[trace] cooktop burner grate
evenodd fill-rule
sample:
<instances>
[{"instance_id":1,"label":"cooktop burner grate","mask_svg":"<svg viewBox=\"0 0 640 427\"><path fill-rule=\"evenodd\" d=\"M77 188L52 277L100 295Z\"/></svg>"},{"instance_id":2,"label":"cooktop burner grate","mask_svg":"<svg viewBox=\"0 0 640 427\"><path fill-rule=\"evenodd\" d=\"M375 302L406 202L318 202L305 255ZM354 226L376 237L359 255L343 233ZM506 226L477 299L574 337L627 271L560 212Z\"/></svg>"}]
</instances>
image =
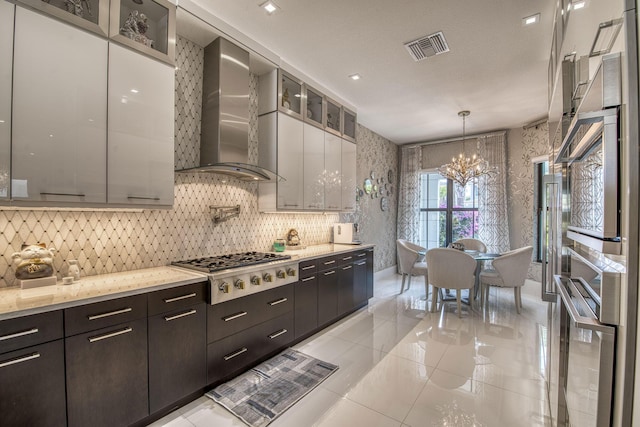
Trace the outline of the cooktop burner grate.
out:
<instances>
[{"instance_id":1,"label":"cooktop burner grate","mask_svg":"<svg viewBox=\"0 0 640 427\"><path fill-rule=\"evenodd\" d=\"M244 252L240 253L230 254L208 257L197 258L189 260L185 260L172 262L173 265L205 272L210 273L222 270L230 269L265 263L290 259L292 256L271 253L253 252Z\"/></svg>"}]
</instances>

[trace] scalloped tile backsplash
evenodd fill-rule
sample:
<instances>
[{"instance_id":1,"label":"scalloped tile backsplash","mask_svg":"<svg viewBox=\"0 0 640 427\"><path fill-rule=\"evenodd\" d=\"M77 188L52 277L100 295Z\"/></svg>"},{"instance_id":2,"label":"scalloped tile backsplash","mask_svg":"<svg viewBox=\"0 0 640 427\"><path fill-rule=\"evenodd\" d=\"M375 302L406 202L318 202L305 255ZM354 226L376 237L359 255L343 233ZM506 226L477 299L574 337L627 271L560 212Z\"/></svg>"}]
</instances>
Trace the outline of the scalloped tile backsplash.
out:
<instances>
[{"instance_id":1,"label":"scalloped tile backsplash","mask_svg":"<svg viewBox=\"0 0 640 427\"><path fill-rule=\"evenodd\" d=\"M170 210L110 211L0 210L0 287L15 285L15 279L11 256L25 243L42 242L57 249L54 265L58 279L67 274L67 260L77 259L84 276L166 265L175 260L249 250L269 251L274 239L285 235L290 228L297 228L304 244L320 244L330 241L332 223L345 221L359 222L361 239L375 244L375 271L395 265L396 208L397 192L388 195L389 209L383 212L380 208L380 199L362 198L354 214L260 214L257 208L257 184L243 182L221 175L175 174L175 206ZM195 165L199 162L200 112L202 85L203 48L179 36L177 44L175 155L176 170ZM373 170L379 176L385 176L390 169L396 175L398 152L397 146L358 124L357 179L360 184ZM257 77L252 75L250 85L250 161L257 160ZM210 205L237 205L241 206L240 217L215 225L209 210Z\"/></svg>"}]
</instances>

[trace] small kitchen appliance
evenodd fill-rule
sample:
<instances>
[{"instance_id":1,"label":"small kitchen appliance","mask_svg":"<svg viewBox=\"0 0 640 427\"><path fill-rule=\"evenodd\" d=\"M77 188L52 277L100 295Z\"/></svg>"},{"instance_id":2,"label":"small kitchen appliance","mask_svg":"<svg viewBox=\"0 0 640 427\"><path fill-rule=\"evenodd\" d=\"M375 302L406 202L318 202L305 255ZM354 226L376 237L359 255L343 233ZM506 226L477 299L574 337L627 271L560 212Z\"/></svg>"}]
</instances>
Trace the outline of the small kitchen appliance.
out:
<instances>
[{"instance_id":1,"label":"small kitchen appliance","mask_svg":"<svg viewBox=\"0 0 640 427\"><path fill-rule=\"evenodd\" d=\"M337 223L333 225L333 243L338 244L342 244L357 245L362 243L357 239L357 224L351 223Z\"/></svg>"}]
</instances>

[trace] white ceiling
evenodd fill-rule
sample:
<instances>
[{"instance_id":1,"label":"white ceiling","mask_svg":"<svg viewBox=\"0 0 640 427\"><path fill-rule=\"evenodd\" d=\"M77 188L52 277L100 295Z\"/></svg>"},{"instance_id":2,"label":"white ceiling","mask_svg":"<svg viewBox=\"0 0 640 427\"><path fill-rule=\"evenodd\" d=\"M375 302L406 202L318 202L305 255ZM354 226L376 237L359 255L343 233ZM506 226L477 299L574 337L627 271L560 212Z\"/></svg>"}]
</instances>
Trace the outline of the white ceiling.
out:
<instances>
[{"instance_id":1,"label":"white ceiling","mask_svg":"<svg viewBox=\"0 0 640 427\"><path fill-rule=\"evenodd\" d=\"M263 0L194 0L199 6L275 54L285 63L309 76L357 109L359 123L397 144L411 143L458 136L462 134L462 122L457 113L461 110L470 110L471 114L467 121L467 134L519 127L546 117L548 109L547 73L553 21L553 0L289 0L275 0L281 9L269 17L259 5ZM415 63L404 47L404 43L442 30L451 51ZM540 12L540 23L524 27L522 18ZM347 77L354 73L362 74L362 80L354 81Z\"/></svg>"}]
</instances>

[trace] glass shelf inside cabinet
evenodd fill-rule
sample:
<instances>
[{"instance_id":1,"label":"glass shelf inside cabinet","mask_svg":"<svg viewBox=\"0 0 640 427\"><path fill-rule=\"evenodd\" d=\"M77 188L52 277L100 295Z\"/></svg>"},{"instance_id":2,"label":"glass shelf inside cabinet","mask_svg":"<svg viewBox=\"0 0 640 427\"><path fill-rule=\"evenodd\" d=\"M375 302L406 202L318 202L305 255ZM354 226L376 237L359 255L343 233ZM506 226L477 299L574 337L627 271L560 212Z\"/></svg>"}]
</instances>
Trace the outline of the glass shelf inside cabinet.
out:
<instances>
[{"instance_id":1,"label":"glass shelf inside cabinet","mask_svg":"<svg viewBox=\"0 0 640 427\"><path fill-rule=\"evenodd\" d=\"M355 141L356 123L356 114L344 108L343 111L343 124L344 128L343 131L343 135L349 139Z\"/></svg>"},{"instance_id":2,"label":"glass shelf inside cabinet","mask_svg":"<svg viewBox=\"0 0 640 427\"><path fill-rule=\"evenodd\" d=\"M19 0L19 2L27 5L72 24L82 28L104 36L108 34L109 10L109 0Z\"/></svg>"},{"instance_id":3,"label":"glass shelf inside cabinet","mask_svg":"<svg viewBox=\"0 0 640 427\"><path fill-rule=\"evenodd\" d=\"M327 100L326 128L329 130L333 130L339 134L341 131L341 122L340 124L341 116L341 106L338 104L330 100Z\"/></svg>"},{"instance_id":4,"label":"glass shelf inside cabinet","mask_svg":"<svg viewBox=\"0 0 640 427\"><path fill-rule=\"evenodd\" d=\"M296 80L284 73L280 73L280 100L279 104L280 108L286 112L295 113L295 115L301 116L302 112L302 105L301 101L302 91L302 83Z\"/></svg>"},{"instance_id":5,"label":"glass shelf inside cabinet","mask_svg":"<svg viewBox=\"0 0 640 427\"><path fill-rule=\"evenodd\" d=\"M169 63L173 65L175 48L175 6L166 0L112 0L111 7L110 37L119 42Z\"/></svg>"},{"instance_id":6,"label":"glass shelf inside cabinet","mask_svg":"<svg viewBox=\"0 0 640 427\"><path fill-rule=\"evenodd\" d=\"M318 126L322 126L323 116L323 104L324 106L323 97L319 92L312 88L306 87L306 115L305 120Z\"/></svg>"}]
</instances>

